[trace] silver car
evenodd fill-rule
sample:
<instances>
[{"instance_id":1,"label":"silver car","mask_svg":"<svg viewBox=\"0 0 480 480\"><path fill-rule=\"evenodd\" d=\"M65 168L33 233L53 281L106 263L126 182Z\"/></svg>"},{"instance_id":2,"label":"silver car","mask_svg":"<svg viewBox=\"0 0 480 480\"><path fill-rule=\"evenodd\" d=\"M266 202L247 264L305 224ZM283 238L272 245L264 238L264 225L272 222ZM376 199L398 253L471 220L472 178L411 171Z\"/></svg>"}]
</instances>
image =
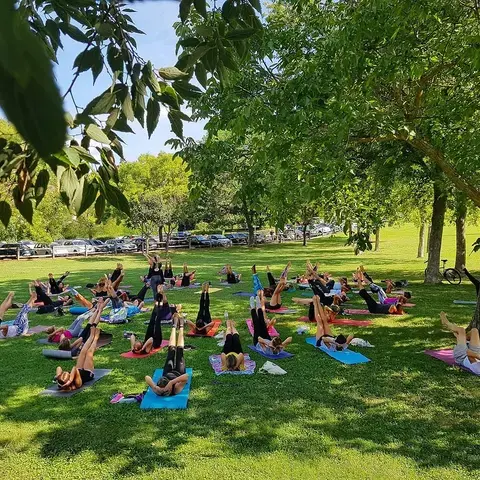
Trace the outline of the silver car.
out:
<instances>
[{"instance_id":1,"label":"silver car","mask_svg":"<svg viewBox=\"0 0 480 480\"><path fill-rule=\"evenodd\" d=\"M57 256L57 247L63 251L65 251L69 254L76 254L95 253L95 248L91 245L90 245L84 240L76 239L71 240L60 240L55 242L54 252Z\"/></svg>"}]
</instances>

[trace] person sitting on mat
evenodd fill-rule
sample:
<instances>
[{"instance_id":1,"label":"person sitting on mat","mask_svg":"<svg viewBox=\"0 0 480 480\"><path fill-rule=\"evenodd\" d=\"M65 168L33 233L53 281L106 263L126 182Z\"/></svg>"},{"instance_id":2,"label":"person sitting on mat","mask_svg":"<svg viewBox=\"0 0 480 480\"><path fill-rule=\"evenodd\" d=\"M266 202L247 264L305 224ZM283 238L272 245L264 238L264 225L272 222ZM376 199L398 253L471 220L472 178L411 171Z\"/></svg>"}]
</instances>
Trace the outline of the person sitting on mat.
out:
<instances>
[{"instance_id":1,"label":"person sitting on mat","mask_svg":"<svg viewBox=\"0 0 480 480\"><path fill-rule=\"evenodd\" d=\"M136 336L132 334L130 338L131 346L131 350L134 354L143 355L150 353L152 349L156 349L160 348L163 338L161 324L161 319L157 311L153 311L146 332L143 343L141 341L137 340Z\"/></svg>"},{"instance_id":2,"label":"person sitting on mat","mask_svg":"<svg viewBox=\"0 0 480 480\"><path fill-rule=\"evenodd\" d=\"M11 325L0 325L0 338L7 338L19 336L26 334L28 331L29 326L28 313L32 308L37 299L36 292L30 292L30 297L27 303L22 306L15 319ZM11 291L7 296L0 306L0 322L3 321L5 313L11 308L15 292Z\"/></svg>"},{"instance_id":3,"label":"person sitting on mat","mask_svg":"<svg viewBox=\"0 0 480 480\"><path fill-rule=\"evenodd\" d=\"M359 290L359 295L365 300L368 309L370 313L377 314L402 314L404 313L402 305L399 303L389 305L377 303L366 290L363 285L363 275L360 268L357 273L357 283Z\"/></svg>"},{"instance_id":4,"label":"person sitting on mat","mask_svg":"<svg viewBox=\"0 0 480 480\"><path fill-rule=\"evenodd\" d=\"M188 268L186 263L184 263L183 266L183 275L181 279L180 286L183 287L189 287L191 282L194 280L195 276L195 271L189 272L188 273Z\"/></svg>"},{"instance_id":5,"label":"person sitting on mat","mask_svg":"<svg viewBox=\"0 0 480 480\"><path fill-rule=\"evenodd\" d=\"M71 273L67 271L58 279L60 280L56 281L52 273L48 273L48 278L49 290L50 294L59 294L63 292L65 290L66 286L65 287L64 282L65 278Z\"/></svg>"},{"instance_id":6,"label":"person sitting on mat","mask_svg":"<svg viewBox=\"0 0 480 480\"><path fill-rule=\"evenodd\" d=\"M449 321L445 312L440 312L441 324L455 335L457 342L453 350L453 354L455 363L468 369L477 375L480 375L480 344L479 329L472 327L468 335L465 329L454 324Z\"/></svg>"},{"instance_id":7,"label":"person sitting on mat","mask_svg":"<svg viewBox=\"0 0 480 480\"><path fill-rule=\"evenodd\" d=\"M199 309L197 316L196 322L194 324L192 321L186 320L186 322L194 331L195 335L206 335L209 331L214 325L210 312L209 286L209 282L205 282L202 286Z\"/></svg>"},{"instance_id":8,"label":"person sitting on mat","mask_svg":"<svg viewBox=\"0 0 480 480\"><path fill-rule=\"evenodd\" d=\"M399 303L403 305L407 303L410 298L411 300L411 293L406 291L402 295L398 295L394 297L388 297L386 293L381 286L374 283L373 280L364 269L363 265L359 267L363 275L370 287L371 293L377 293L379 304L387 304L389 305Z\"/></svg>"},{"instance_id":9,"label":"person sitting on mat","mask_svg":"<svg viewBox=\"0 0 480 480\"><path fill-rule=\"evenodd\" d=\"M65 297L60 297L54 302L45 292L42 288L41 283L38 279L29 284L29 290L31 291L32 287L34 287L37 299L37 303L43 303L43 305L38 307L36 314L42 314L51 313L60 308L60 313L64 313L63 312L60 307L68 306L73 304L73 299L67 296Z\"/></svg>"},{"instance_id":10,"label":"person sitting on mat","mask_svg":"<svg viewBox=\"0 0 480 480\"><path fill-rule=\"evenodd\" d=\"M94 355L101 332L96 326L92 326L90 330L90 335L79 355L75 367L72 368L71 372L65 371L58 365L55 377L59 390L66 391L76 390L80 388L94 379ZM103 310L104 303L102 299L99 299L94 317L95 319L100 318Z\"/></svg>"},{"instance_id":11,"label":"person sitting on mat","mask_svg":"<svg viewBox=\"0 0 480 480\"><path fill-rule=\"evenodd\" d=\"M222 371L238 371L245 370L245 360L238 332L233 321L231 320L227 320L225 341L221 356L221 367Z\"/></svg>"},{"instance_id":12,"label":"person sitting on mat","mask_svg":"<svg viewBox=\"0 0 480 480\"><path fill-rule=\"evenodd\" d=\"M173 318L173 325L169 341L168 351L166 361L163 370L163 374L156 384L150 376L145 376L145 381L155 394L161 396L172 396L180 393L188 382L189 378L186 372L184 356L184 319L176 313ZM178 341L177 338L177 328L178 330Z\"/></svg>"},{"instance_id":13,"label":"person sitting on mat","mask_svg":"<svg viewBox=\"0 0 480 480\"><path fill-rule=\"evenodd\" d=\"M230 284L235 284L240 282L241 280L241 274L236 274L238 273L233 272L231 265L225 265L226 282Z\"/></svg>"},{"instance_id":14,"label":"person sitting on mat","mask_svg":"<svg viewBox=\"0 0 480 480\"><path fill-rule=\"evenodd\" d=\"M256 298L252 296L250 299L251 314L253 327L253 343L257 349L262 350L263 352L275 355L279 354L292 341L292 337L289 337L284 341L278 336L272 338L268 332L269 325L265 319L265 304L263 291L259 290Z\"/></svg>"},{"instance_id":15,"label":"person sitting on mat","mask_svg":"<svg viewBox=\"0 0 480 480\"><path fill-rule=\"evenodd\" d=\"M355 336L351 335L346 337L342 333L336 336L334 335L328 322L329 318L328 312L326 310L327 307L321 306L320 299L317 295L313 297L313 302L315 313L315 319L317 324L316 337L316 346L325 348L332 351L341 351L346 349Z\"/></svg>"},{"instance_id":16,"label":"person sitting on mat","mask_svg":"<svg viewBox=\"0 0 480 480\"><path fill-rule=\"evenodd\" d=\"M162 268L162 263L160 257L157 255L150 256L145 254L146 259L148 260L149 266L149 270L147 276L149 280L153 295L155 297L157 290L157 286L165 284L164 274Z\"/></svg>"}]
</instances>

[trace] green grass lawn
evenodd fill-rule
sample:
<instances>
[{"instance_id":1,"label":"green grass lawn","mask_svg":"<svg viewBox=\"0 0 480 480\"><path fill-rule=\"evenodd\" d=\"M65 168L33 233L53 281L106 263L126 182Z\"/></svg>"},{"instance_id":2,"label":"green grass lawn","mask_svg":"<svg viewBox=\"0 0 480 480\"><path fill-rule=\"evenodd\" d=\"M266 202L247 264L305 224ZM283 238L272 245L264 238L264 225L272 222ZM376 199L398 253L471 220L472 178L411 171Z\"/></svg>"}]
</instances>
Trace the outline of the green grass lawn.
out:
<instances>
[{"instance_id":1,"label":"green grass lawn","mask_svg":"<svg viewBox=\"0 0 480 480\"><path fill-rule=\"evenodd\" d=\"M298 242L252 249L246 247L178 252L173 253L174 269L185 262L198 271L198 280L218 283L217 271L227 262L244 275L243 284L211 294L212 314L221 318L226 309L237 320L244 349L250 340L244 321L249 316L248 299L231 295L234 290L251 290L250 265L257 263L262 280L266 282L262 267L268 264L279 273L289 259L293 262L292 273L301 272L306 259L318 260L323 268L336 275L349 275L361 261L376 280L388 277L409 279L416 305L406 317L375 317L374 325L364 328L344 327L342 333L353 333L371 342L376 348L360 350L373 361L364 365L344 366L306 344L305 338L296 334L296 316L278 317L277 328L283 337L293 335L292 359L277 361L289 373L282 377L255 375L250 377L214 376L207 357L220 351L214 339L188 339L199 348L186 352L186 364L195 370L187 411L141 411L136 404L109 405L110 394L140 392L145 388L144 376L163 366L165 352L145 359L128 360L119 356L130 344L121 336L125 327L143 335L148 314L137 316L130 325L104 326L105 330L114 334L113 344L96 352L96 368L113 368L112 374L70 399L43 398L37 394L51 382L58 361L43 358L37 336L0 342L0 470L2 479L114 479L123 478L148 479L333 479L480 478L480 379L422 354L425 348L452 347L454 337L439 328L439 311L446 310L453 321L467 325L474 306L453 306L453 299L475 299L474 288L470 283L426 287L422 283L424 261L416 258L417 230L411 226L382 231L381 251L355 257L342 236L312 241L305 249ZM112 271L117 261L123 261L127 274L126 283L140 287L139 275L146 271L145 260L139 256L9 261L0 262L0 295L16 289L18 301L26 300L28 280L71 270L70 284L81 285L96 281L101 274ZM199 297L191 290L170 292L169 301L183 304L190 318L196 314ZM453 266L455 237L453 228L445 229L443 254ZM31 315L31 325L43 324L68 325L73 318ZM468 260L471 270L478 271L478 255L473 254ZM469 229L468 243L472 243L480 233L475 227ZM263 357L251 354L258 367L265 363ZM289 305L292 294L286 294L284 304Z\"/></svg>"}]
</instances>

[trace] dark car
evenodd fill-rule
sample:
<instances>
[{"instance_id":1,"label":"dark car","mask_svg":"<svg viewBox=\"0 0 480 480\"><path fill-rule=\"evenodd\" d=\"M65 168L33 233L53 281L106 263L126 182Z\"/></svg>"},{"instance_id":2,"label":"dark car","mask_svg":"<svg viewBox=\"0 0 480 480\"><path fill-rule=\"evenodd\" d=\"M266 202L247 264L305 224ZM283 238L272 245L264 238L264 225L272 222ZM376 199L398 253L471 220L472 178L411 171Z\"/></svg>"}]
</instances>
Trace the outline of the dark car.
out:
<instances>
[{"instance_id":1,"label":"dark car","mask_svg":"<svg viewBox=\"0 0 480 480\"><path fill-rule=\"evenodd\" d=\"M212 246L212 242L206 237L201 235L194 235L189 238L189 242L190 241L192 246L204 247L208 247Z\"/></svg>"},{"instance_id":2,"label":"dark car","mask_svg":"<svg viewBox=\"0 0 480 480\"><path fill-rule=\"evenodd\" d=\"M24 244L14 243L5 243L0 248L0 257L16 257L18 250L20 257L28 257L32 256L32 251L29 247Z\"/></svg>"},{"instance_id":3,"label":"dark car","mask_svg":"<svg viewBox=\"0 0 480 480\"><path fill-rule=\"evenodd\" d=\"M144 237L135 237L131 239L132 244L133 242L137 247L137 251L141 251L146 250L146 245L147 239ZM160 245L159 241L152 237L148 237L148 244L149 250L154 250L159 249Z\"/></svg>"},{"instance_id":4,"label":"dark car","mask_svg":"<svg viewBox=\"0 0 480 480\"><path fill-rule=\"evenodd\" d=\"M108 253L109 251L109 247L103 242L101 240L89 239L90 240L86 240L87 243L94 247L96 253L97 252Z\"/></svg>"},{"instance_id":5,"label":"dark car","mask_svg":"<svg viewBox=\"0 0 480 480\"><path fill-rule=\"evenodd\" d=\"M189 241L189 236L188 232L175 232L177 233L173 233L170 237L170 244L173 245L188 245Z\"/></svg>"},{"instance_id":6,"label":"dark car","mask_svg":"<svg viewBox=\"0 0 480 480\"><path fill-rule=\"evenodd\" d=\"M240 233L227 233L229 234L225 234L225 237L231 240L233 244L246 244L248 240L248 236L244 234Z\"/></svg>"}]
</instances>

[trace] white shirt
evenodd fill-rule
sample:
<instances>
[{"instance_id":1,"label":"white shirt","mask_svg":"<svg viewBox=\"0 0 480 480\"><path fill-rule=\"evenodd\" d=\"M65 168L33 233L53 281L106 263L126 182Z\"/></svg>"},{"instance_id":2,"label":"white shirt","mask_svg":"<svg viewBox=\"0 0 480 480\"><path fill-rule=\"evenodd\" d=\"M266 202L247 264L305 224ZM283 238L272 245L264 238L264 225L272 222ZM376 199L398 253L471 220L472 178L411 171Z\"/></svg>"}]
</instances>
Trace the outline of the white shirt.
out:
<instances>
[{"instance_id":1,"label":"white shirt","mask_svg":"<svg viewBox=\"0 0 480 480\"><path fill-rule=\"evenodd\" d=\"M480 375L480 361L469 362L471 361L466 357L463 362L463 366L465 367L477 375Z\"/></svg>"},{"instance_id":2,"label":"white shirt","mask_svg":"<svg viewBox=\"0 0 480 480\"><path fill-rule=\"evenodd\" d=\"M18 327L14 325L10 325L7 329L7 333L4 337L3 332L3 330L0 330L0 338L3 338L14 337L18 335Z\"/></svg>"}]
</instances>

